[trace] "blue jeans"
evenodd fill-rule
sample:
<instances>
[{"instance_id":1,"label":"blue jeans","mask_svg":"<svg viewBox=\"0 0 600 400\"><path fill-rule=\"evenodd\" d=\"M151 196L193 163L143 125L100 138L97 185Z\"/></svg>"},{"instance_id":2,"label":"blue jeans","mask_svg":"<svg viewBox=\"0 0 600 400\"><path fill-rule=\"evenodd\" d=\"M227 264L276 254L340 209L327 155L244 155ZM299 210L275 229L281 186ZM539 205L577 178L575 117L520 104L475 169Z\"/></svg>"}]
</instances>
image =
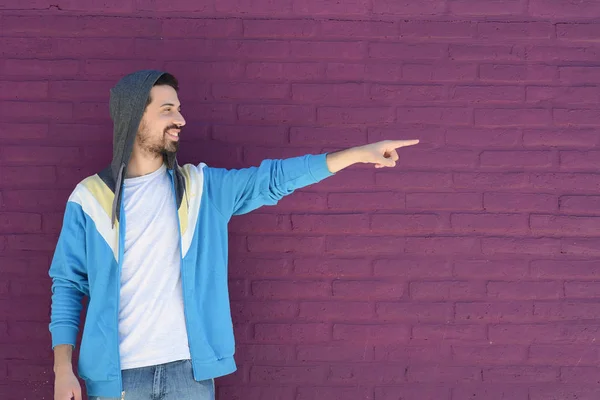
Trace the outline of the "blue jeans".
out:
<instances>
[{"instance_id":1,"label":"blue jeans","mask_svg":"<svg viewBox=\"0 0 600 400\"><path fill-rule=\"evenodd\" d=\"M215 400L215 391L214 380L195 381L193 377L192 365L190 360L184 360L153 366L124 370L122 371L124 395L124 400ZM121 400L121 398L111 398L90 396L88 400Z\"/></svg>"}]
</instances>

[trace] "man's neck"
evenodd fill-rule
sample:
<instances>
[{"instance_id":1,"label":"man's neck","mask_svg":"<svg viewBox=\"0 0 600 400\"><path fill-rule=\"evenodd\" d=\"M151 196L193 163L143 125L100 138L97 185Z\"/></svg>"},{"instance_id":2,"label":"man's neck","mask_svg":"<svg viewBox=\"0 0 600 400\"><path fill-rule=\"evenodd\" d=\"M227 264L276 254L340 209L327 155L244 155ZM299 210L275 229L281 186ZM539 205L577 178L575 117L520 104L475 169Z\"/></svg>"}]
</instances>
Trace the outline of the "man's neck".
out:
<instances>
[{"instance_id":1,"label":"man's neck","mask_svg":"<svg viewBox=\"0 0 600 400\"><path fill-rule=\"evenodd\" d=\"M132 154L126 170L126 178L133 178L143 176L149 174L158 170L162 166L164 162L162 157L151 157L147 155L142 155L134 150Z\"/></svg>"}]
</instances>

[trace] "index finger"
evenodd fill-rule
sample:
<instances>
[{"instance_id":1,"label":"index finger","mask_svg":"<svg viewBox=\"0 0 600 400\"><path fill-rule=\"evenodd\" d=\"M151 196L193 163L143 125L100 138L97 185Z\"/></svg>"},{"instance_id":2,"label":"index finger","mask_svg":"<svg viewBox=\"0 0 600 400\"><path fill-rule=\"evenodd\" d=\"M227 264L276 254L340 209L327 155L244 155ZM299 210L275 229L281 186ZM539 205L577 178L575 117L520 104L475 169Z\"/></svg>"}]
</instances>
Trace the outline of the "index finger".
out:
<instances>
[{"instance_id":1,"label":"index finger","mask_svg":"<svg viewBox=\"0 0 600 400\"><path fill-rule=\"evenodd\" d=\"M397 140L392 142L392 146L395 148L397 148L415 145L419 143L419 140L415 139L417 140Z\"/></svg>"}]
</instances>

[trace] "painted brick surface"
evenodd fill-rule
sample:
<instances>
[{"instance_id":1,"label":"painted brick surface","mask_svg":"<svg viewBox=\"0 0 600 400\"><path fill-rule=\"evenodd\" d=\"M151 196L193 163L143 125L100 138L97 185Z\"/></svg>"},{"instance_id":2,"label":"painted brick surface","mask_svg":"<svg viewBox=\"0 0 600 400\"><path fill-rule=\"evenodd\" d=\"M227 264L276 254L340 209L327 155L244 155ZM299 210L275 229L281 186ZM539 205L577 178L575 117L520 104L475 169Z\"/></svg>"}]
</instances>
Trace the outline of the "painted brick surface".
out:
<instances>
[{"instance_id":1,"label":"painted brick surface","mask_svg":"<svg viewBox=\"0 0 600 400\"><path fill-rule=\"evenodd\" d=\"M319 400L323 399L418 400L535 400L598 399L600 350L600 177L597 173L600 150L600 46L600 3L593 0L429 0L417 1L211 0L0 1L0 388L0 399L53 399L49 323L50 282L47 273L67 197L77 182L108 164L112 147L107 91L124 73L143 68L165 68L180 78L184 115L188 118L181 160L223 167L244 167L268 157L286 157L327 151L384 139L422 139L417 147L402 150L397 169L380 170L357 166L231 223L230 287L237 346L238 373L217 380L219 400Z\"/></svg>"}]
</instances>

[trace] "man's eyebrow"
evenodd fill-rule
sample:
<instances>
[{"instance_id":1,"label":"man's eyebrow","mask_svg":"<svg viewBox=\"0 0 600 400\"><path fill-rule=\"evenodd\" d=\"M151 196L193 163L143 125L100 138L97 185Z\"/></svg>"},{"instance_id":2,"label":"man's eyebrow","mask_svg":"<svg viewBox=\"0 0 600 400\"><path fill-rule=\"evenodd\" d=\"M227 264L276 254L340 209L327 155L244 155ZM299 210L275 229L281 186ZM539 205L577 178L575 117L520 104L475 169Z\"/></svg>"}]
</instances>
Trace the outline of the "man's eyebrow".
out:
<instances>
[{"instance_id":1,"label":"man's eyebrow","mask_svg":"<svg viewBox=\"0 0 600 400\"><path fill-rule=\"evenodd\" d=\"M171 103L166 103L164 104L163 104L159 107L161 108L167 106L169 106L174 107L175 105Z\"/></svg>"}]
</instances>

